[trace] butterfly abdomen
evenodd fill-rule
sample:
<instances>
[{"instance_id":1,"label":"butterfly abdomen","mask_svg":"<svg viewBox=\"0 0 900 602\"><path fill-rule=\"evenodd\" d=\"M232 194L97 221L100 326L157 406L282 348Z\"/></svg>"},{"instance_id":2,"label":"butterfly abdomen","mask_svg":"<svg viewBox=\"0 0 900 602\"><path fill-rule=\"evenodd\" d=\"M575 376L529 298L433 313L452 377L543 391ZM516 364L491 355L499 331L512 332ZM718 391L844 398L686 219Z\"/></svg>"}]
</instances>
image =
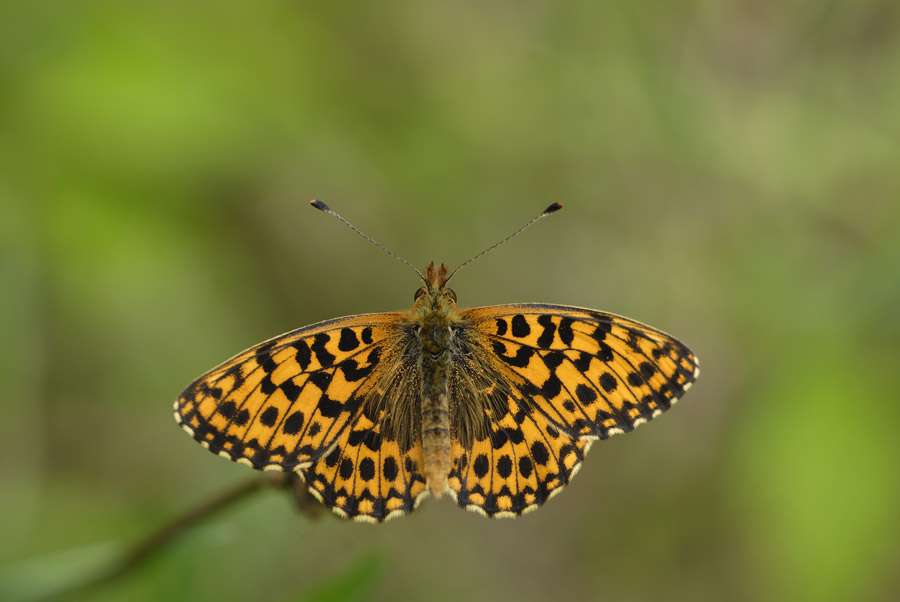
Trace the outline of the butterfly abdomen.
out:
<instances>
[{"instance_id":1,"label":"butterfly abdomen","mask_svg":"<svg viewBox=\"0 0 900 602\"><path fill-rule=\"evenodd\" d=\"M428 486L434 497L440 497L446 488L451 464L451 439L449 413L449 378L450 356L449 352L440 353L436 358L427 352L421 356L420 363L422 392L421 403L421 418L423 461L423 471Z\"/></svg>"},{"instance_id":2,"label":"butterfly abdomen","mask_svg":"<svg viewBox=\"0 0 900 602\"><path fill-rule=\"evenodd\" d=\"M448 478L451 466L450 375L452 364L452 329L459 318L454 303L439 283L431 281L427 290L418 300L413 312L413 320L416 324L421 391L421 430L424 474L429 489L434 497L440 497L448 487Z\"/></svg>"}]
</instances>

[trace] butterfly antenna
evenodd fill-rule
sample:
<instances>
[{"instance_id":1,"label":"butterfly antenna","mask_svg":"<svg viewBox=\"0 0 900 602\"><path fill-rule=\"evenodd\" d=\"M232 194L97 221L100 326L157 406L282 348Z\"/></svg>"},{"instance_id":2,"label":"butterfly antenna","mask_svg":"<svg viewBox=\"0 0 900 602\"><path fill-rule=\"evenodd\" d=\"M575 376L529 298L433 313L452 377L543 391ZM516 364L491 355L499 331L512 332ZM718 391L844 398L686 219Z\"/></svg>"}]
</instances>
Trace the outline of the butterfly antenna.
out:
<instances>
[{"instance_id":1,"label":"butterfly antenna","mask_svg":"<svg viewBox=\"0 0 900 602\"><path fill-rule=\"evenodd\" d=\"M309 203L315 208L338 219L363 238L380 248L393 257L399 260L413 269L422 280L427 283L426 279L423 275L415 266L405 259L359 230L354 225L334 211L323 202L319 200L313 200Z\"/></svg>"},{"instance_id":2,"label":"butterfly antenna","mask_svg":"<svg viewBox=\"0 0 900 602\"><path fill-rule=\"evenodd\" d=\"M508 241L516 236L539 220L557 211L564 206L560 203L556 202L547 207L545 210L510 235L475 255L461 264L451 272L445 281L449 281L458 270L492 250Z\"/></svg>"}]
</instances>

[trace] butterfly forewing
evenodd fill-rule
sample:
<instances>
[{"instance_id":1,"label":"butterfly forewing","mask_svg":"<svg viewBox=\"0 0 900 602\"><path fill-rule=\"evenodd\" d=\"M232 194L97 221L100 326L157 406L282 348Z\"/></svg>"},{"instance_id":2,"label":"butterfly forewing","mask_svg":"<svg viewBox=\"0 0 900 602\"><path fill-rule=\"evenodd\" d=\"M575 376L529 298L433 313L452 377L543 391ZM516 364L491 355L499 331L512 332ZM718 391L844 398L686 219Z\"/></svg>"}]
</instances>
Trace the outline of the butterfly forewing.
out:
<instances>
[{"instance_id":1,"label":"butterfly forewing","mask_svg":"<svg viewBox=\"0 0 900 602\"><path fill-rule=\"evenodd\" d=\"M356 416L365 394L375 380L371 376L378 371L391 351L401 314L383 313L340 318L299 329L250 348L200 377L187 387L175 403L175 419L198 441L213 452L260 469L289 470L307 465L329 452Z\"/></svg>"},{"instance_id":2,"label":"butterfly forewing","mask_svg":"<svg viewBox=\"0 0 900 602\"><path fill-rule=\"evenodd\" d=\"M491 348L496 359L530 407L542 413L548 421L575 437L603 439L613 434L629 431L669 408L694 381L699 372L696 358L688 348L671 336L638 322L611 314L573 307L536 304L519 304L470 309L462 313L471 323L472 336L482 340L481 344Z\"/></svg>"}]
</instances>

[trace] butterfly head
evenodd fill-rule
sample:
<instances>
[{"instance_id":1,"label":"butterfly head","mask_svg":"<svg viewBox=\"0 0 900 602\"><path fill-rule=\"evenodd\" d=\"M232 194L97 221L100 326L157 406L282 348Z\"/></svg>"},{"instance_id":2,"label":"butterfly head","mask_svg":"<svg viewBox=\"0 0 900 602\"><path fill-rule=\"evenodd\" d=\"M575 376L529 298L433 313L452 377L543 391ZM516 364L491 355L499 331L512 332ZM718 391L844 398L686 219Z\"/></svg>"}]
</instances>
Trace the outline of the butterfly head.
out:
<instances>
[{"instance_id":1,"label":"butterfly head","mask_svg":"<svg viewBox=\"0 0 900 602\"><path fill-rule=\"evenodd\" d=\"M433 261L426 269L425 280L425 286L421 287L416 291L415 296L416 307L427 307L438 308L444 306L455 307L457 298L455 292L451 289L446 287L448 276L446 266L442 263L439 268L435 268Z\"/></svg>"}]
</instances>

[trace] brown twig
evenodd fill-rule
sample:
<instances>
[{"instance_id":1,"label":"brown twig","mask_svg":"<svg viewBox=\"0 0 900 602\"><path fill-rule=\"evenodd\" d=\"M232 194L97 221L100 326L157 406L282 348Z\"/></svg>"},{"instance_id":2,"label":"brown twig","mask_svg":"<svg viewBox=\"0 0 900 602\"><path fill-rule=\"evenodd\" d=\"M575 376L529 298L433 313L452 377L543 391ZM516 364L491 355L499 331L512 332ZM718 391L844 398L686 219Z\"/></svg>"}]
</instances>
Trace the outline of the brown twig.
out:
<instances>
[{"instance_id":1,"label":"brown twig","mask_svg":"<svg viewBox=\"0 0 900 602\"><path fill-rule=\"evenodd\" d=\"M161 553L167 546L196 525L253 493L268 485L279 487L293 488L292 475L267 473L253 478L201 504L157 530L127 549L107 566L85 580L55 593L48 599L71 599L85 596L96 589L122 577Z\"/></svg>"}]
</instances>

